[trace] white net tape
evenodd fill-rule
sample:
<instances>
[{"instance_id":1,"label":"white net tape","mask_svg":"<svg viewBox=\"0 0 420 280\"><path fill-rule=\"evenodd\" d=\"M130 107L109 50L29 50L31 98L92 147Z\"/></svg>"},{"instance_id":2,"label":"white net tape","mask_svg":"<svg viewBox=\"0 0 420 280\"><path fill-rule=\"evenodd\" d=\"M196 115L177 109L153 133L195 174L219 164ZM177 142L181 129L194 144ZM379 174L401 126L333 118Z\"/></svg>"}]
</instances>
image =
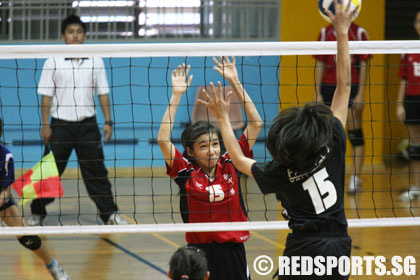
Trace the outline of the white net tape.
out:
<instances>
[{"instance_id":1,"label":"white net tape","mask_svg":"<svg viewBox=\"0 0 420 280\"><path fill-rule=\"evenodd\" d=\"M245 43L178 43L156 44L104 44L98 45L94 44L74 45L18 45L0 46L0 59L23 58L73 57L89 57L93 56L100 57L165 57L169 55L175 57L218 56L269 56L292 55L336 54L336 42L316 42L253 42ZM420 41L412 41L353 41L349 42L350 54L385 54L420 53Z\"/></svg>"},{"instance_id":2,"label":"white net tape","mask_svg":"<svg viewBox=\"0 0 420 280\"><path fill-rule=\"evenodd\" d=\"M31 235L35 234L48 235L88 234L133 233L175 232L203 232L226 231L261 230L280 230L289 229L286 221L265 221L263 222L242 222L220 223L194 223L184 224L180 223L172 224L158 224L154 225L150 224L142 225L100 225L70 226L45 226L0 228L0 235L10 236L19 235ZM420 218L409 218L389 218L367 219L348 219L349 227L354 228L385 227L406 226L420 226Z\"/></svg>"}]
</instances>

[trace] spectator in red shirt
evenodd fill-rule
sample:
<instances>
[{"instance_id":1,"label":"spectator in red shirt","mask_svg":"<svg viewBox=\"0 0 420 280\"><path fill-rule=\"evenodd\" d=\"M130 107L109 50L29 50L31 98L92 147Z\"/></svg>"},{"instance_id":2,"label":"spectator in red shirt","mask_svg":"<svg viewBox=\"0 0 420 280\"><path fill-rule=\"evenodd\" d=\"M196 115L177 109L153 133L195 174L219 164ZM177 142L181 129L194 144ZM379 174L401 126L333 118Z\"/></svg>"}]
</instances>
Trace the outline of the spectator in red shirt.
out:
<instances>
[{"instance_id":1,"label":"spectator in red shirt","mask_svg":"<svg viewBox=\"0 0 420 280\"><path fill-rule=\"evenodd\" d=\"M402 121L406 124L410 142L408 151L410 159L410 174L411 178L409 187L407 191L400 195L399 200L406 201L420 199L420 54L402 54L399 72L401 80L398 95L396 115L398 119ZM414 27L420 39L420 11L418 11L413 22Z\"/></svg>"},{"instance_id":2,"label":"spectator in red shirt","mask_svg":"<svg viewBox=\"0 0 420 280\"><path fill-rule=\"evenodd\" d=\"M347 121L347 133L353 149L353 174L350 178L347 193L355 193L361 190L362 182L360 176L363 167L364 153L364 138L362 128L362 116L364 104L365 89L367 76L367 66L368 60L372 57L369 55L351 55L351 80L352 84ZM336 55L318 55L313 57L317 59L316 63L315 78L316 102L325 104L330 106L336 86ZM368 40L368 35L365 29L353 23L352 23L348 32L349 41L361 41ZM321 41L336 41L336 34L333 24L321 29L318 40Z\"/></svg>"}]
</instances>

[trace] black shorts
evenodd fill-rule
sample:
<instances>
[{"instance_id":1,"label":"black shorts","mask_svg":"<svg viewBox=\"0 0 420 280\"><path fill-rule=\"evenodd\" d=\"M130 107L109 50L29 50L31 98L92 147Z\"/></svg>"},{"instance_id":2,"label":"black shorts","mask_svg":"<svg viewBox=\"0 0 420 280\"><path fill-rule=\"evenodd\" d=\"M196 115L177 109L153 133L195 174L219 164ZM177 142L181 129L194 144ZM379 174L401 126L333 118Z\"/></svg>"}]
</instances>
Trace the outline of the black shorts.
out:
<instances>
[{"instance_id":1,"label":"black shorts","mask_svg":"<svg viewBox=\"0 0 420 280\"><path fill-rule=\"evenodd\" d=\"M404 104L406 116L404 123L407 125L420 125L420 96L409 96L405 96Z\"/></svg>"},{"instance_id":2,"label":"black shorts","mask_svg":"<svg viewBox=\"0 0 420 280\"><path fill-rule=\"evenodd\" d=\"M8 201L4 203L4 204L0 206L0 211L2 211L14 205L16 205L16 203L13 198L11 193L8 200ZM1 194L1 190L0 192Z\"/></svg>"},{"instance_id":3,"label":"black shorts","mask_svg":"<svg viewBox=\"0 0 420 280\"><path fill-rule=\"evenodd\" d=\"M321 87L321 94L325 105L329 106L331 105L334 94L336 88L336 84L322 84ZM350 109L353 105L353 101L354 99L357 95L359 86L356 84L357 85L352 85L351 88L350 98L348 106Z\"/></svg>"},{"instance_id":4,"label":"black shorts","mask_svg":"<svg viewBox=\"0 0 420 280\"><path fill-rule=\"evenodd\" d=\"M351 246L352 242L350 236L346 233L330 233L315 235L300 233L298 234L292 233L287 236L286 247L282 256L307 256L311 257L322 256L334 256L338 258L342 256L350 257L351 251ZM343 276L338 273L338 269L333 269L332 274L324 277L311 275L305 276L299 276L279 275L277 279L282 280L288 279L310 280L318 279L339 280L345 280L349 279L349 275Z\"/></svg>"},{"instance_id":5,"label":"black shorts","mask_svg":"<svg viewBox=\"0 0 420 280\"><path fill-rule=\"evenodd\" d=\"M245 248L243 243L226 242L228 243L188 244L201 249L205 252L208 262L208 268L210 272L210 280L249 280L250 276L249 269L247 264Z\"/></svg>"}]
</instances>

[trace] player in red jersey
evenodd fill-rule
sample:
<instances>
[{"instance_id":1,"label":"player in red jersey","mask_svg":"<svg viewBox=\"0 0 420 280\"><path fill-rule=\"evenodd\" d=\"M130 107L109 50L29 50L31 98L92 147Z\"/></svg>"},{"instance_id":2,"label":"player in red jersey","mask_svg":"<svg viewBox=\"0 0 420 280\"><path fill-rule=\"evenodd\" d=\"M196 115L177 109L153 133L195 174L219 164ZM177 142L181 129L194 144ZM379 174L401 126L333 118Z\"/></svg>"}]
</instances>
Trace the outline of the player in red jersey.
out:
<instances>
[{"instance_id":1,"label":"player in red jersey","mask_svg":"<svg viewBox=\"0 0 420 280\"><path fill-rule=\"evenodd\" d=\"M367 61L372 57L369 55L352 55L351 58L352 67L351 71L352 77L352 83L351 94L349 104L349 108L347 126L347 131L349 139L353 148L353 174L349 179L348 193L354 193L361 190L361 182L360 176L363 167L364 153L364 138L362 128L362 116L364 103L365 89L367 74ZM336 56L332 55L318 55L314 57L317 58L315 74L316 96L316 101L330 106L336 85ZM368 36L366 30L353 23L352 23L348 32L350 41L361 41L368 40ZM336 41L336 34L333 24L321 29L318 40L321 41Z\"/></svg>"},{"instance_id":2,"label":"player in red jersey","mask_svg":"<svg viewBox=\"0 0 420 280\"><path fill-rule=\"evenodd\" d=\"M398 95L396 114L399 120L404 121L408 132L410 145L408 151L410 159L411 185L407 191L400 195L399 200L406 201L420 199L420 54L406 54L402 55L400 64L399 75L401 79ZM420 39L420 10L416 15L413 25Z\"/></svg>"},{"instance_id":3,"label":"player in red jersey","mask_svg":"<svg viewBox=\"0 0 420 280\"><path fill-rule=\"evenodd\" d=\"M239 179L240 173L236 170L227 153L221 155L218 127L208 122L198 121L187 126L183 132L181 139L184 150L183 154L175 147L170 138L174 123L175 116L181 99L192 81L192 75L188 76L190 69L189 65L186 69L184 64L172 72L172 94L169 104L162 120L158 137L158 143L166 160L167 173L180 186L180 204L182 219L186 223L225 222L243 222L247 220ZM249 231L227 231L223 232L191 232L186 234L186 239L189 244L202 250L206 253L210 275L210 279L239 279L244 280L249 279L249 270L247 264L245 250L243 243L250 238ZM243 107L249 121L248 125L238 142L243 153L248 157L253 158L252 148L262 127L262 121L255 106L240 82L235 64L235 58L220 57L219 59L213 58L215 64L214 68L229 82Z\"/></svg>"},{"instance_id":4,"label":"player in red jersey","mask_svg":"<svg viewBox=\"0 0 420 280\"><path fill-rule=\"evenodd\" d=\"M223 96L220 86L212 88L212 95L206 94L207 101L202 100L198 102L207 106L218 122L225 145L236 168L243 173L253 177L264 194L275 193L290 217L289 227L294 231L288 235L283 255L289 258L303 256L315 257L320 256L350 257L351 249L351 239L347 232L348 227L344 209L344 196L346 137L344 129L347 120L350 92L351 66L348 43L348 31L353 16L358 8L350 12L350 3L346 8L338 6L337 0L334 3L336 14L326 11L337 30L337 86L330 108L322 104L307 104L301 107L293 107L281 111L273 121L266 140L267 148L274 159L267 162L258 162L245 156L236 141L229 119L230 94ZM350 275L342 275L336 268L331 271L331 275L283 275L278 272L278 279L312 279L344 280L348 279Z\"/></svg>"}]
</instances>

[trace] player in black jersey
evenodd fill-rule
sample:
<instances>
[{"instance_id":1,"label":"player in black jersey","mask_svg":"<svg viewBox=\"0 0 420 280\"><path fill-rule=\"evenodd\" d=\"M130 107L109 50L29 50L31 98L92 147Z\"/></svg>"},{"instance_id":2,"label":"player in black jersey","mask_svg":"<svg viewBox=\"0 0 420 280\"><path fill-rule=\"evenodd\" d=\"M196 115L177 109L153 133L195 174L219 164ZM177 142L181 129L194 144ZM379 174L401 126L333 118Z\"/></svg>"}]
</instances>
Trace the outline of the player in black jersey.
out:
<instances>
[{"instance_id":1,"label":"player in black jersey","mask_svg":"<svg viewBox=\"0 0 420 280\"><path fill-rule=\"evenodd\" d=\"M232 131L228 116L230 93L223 97L219 81L217 88L211 83L212 95L205 93L207 100L198 101L208 107L217 120L227 149L235 166L239 171L255 178L263 194L275 193L290 217L289 227L294 231L288 235L284 252L284 256L350 256L351 248L351 240L347 232L347 222L344 210L344 187L346 138L344 127L346 123L351 82L351 73L348 40L348 30L355 10L351 11L349 7L339 7L335 0L336 15L328 12L337 34L337 85L330 109L324 105L308 104L302 107L295 107L280 112L271 126L267 139L267 147L273 158L271 162L259 163L243 155ZM348 279L348 276L340 276L336 268L331 275L320 276L315 279ZM302 276L279 276L279 279L314 279L314 275Z\"/></svg>"}]
</instances>

